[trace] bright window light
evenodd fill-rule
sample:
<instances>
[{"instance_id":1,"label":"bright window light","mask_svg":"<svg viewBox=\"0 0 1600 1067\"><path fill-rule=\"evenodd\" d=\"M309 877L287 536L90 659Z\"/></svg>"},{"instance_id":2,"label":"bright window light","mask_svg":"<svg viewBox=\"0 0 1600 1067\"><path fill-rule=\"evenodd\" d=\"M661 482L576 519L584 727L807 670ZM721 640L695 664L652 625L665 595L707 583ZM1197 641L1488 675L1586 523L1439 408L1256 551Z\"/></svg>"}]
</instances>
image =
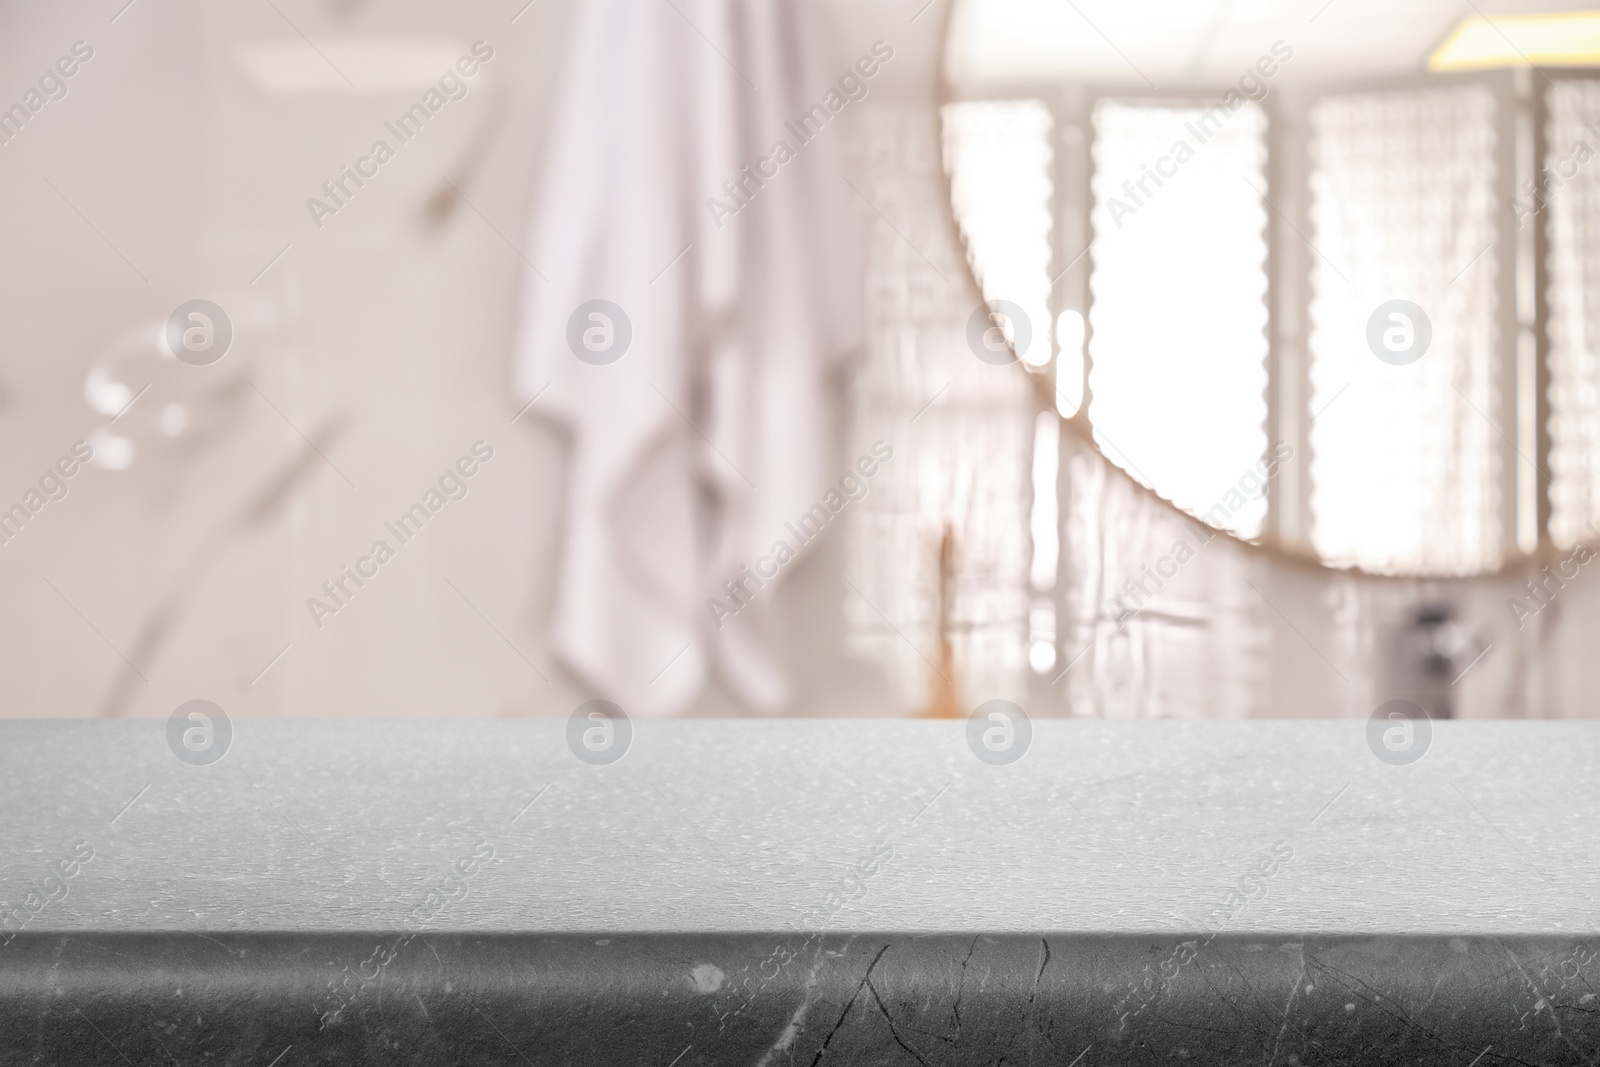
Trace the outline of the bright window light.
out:
<instances>
[{"instance_id":1,"label":"bright window light","mask_svg":"<svg viewBox=\"0 0 1600 1067\"><path fill-rule=\"evenodd\" d=\"M1049 672L1056 662L1056 614L1054 604L1048 599L1040 598L1035 600L1029 612L1029 646L1028 657L1031 670L1040 675Z\"/></svg>"},{"instance_id":2,"label":"bright window light","mask_svg":"<svg viewBox=\"0 0 1600 1067\"><path fill-rule=\"evenodd\" d=\"M1076 415L1082 406L1083 394L1085 321L1081 313L1072 309L1060 312L1056 322L1056 336L1058 352L1056 374L1056 407L1061 417L1070 418Z\"/></svg>"},{"instance_id":3,"label":"bright window light","mask_svg":"<svg viewBox=\"0 0 1600 1067\"><path fill-rule=\"evenodd\" d=\"M1311 110L1311 239L1317 252L1313 268L1310 332L1311 542L1327 561L1385 572L1471 573L1494 568L1501 561L1505 540L1504 438L1516 425L1505 404L1497 313L1496 214L1506 212L1496 195L1496 103L1487 86L1465 86L1327 97ZM1432 336L1418 355L1387 349L1391 329L1396 343L1425 320Z\"/></svg>"},{"instance_id":4,"label":"bright window light","mask_svg":"<svg viewBox=\"0 0 1600 1067\"><path fill-rule=\"evenodd\" d=\"M1265 115L1257 105L1174 107L1105 100L1095 107L1089 416L1098 444L1135 478L1179 506L1245 537L1256 537L1263 526L1267 502L1260 491L1241 502L1237 487L1266 455L1266 300Z\"/></svg>"},{"instance_id":5,"label":"bright window light","mask_svg":"<svg viewBox=\"0 0 1600 1067\"><path fill-rule=\"evenodd\" d=\"M1056 414L1047 411L1039 414L1035 421L1034 451L1032 467L1033 500L1031 514L1031 528L1033 552L1030 574L1031 584L1036 590L1047 591L1055 586L1059 554L1057 480L1059 467L1060 425Z\"/></svg>"},{"instance_id":6,"label":"bright window light","mask_svg":"<svg viewBox=\"0 0 1600 1067\"><path fill-rule=\"evenodd\" d=\"M1048 365L1052 357L1048 310L1052 185L1050 177L1052 120L1048 109L1036 99L949 104L945 109L946 149L949 153L953 208L969 244L969 255L987 301L1007 300L1021 307L1029 319L1032 342L1020 355L1025 365L1037 369Z\"/></svg>"},{"instance_id":7,"label":"bright window light","mask_svg":"<svg viewBox=\"0 0 1600 1067\"><path fill-rule=\"evenodd\" d=\"M1600 383L1600 162L1588 157L1594 138L1592 123L1600 114L1600 79L1559 79L1548 92L1547 173L1553 176L1543 196L1549 214L1549 395L1551 536L1559 546L1600 540ZM1538 201L1524 199L1519 210L1527 216L1538 209Z\"/></svg>"}]
</instances>

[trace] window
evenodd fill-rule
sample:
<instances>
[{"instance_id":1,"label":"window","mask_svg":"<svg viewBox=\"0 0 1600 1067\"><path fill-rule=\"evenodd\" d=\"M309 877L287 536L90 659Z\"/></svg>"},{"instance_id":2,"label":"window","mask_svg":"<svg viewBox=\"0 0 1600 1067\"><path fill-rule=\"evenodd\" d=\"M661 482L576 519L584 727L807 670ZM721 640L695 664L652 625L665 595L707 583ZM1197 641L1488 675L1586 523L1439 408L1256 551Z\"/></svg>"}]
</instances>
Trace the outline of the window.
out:
<instances>
[{"instance_id":1,"label":"window","mask_svg":"<svg viewBox=\"0 0 1600 1067\"><path fill-rule=\"evenodd\" d=\"M1330 563L1413 573L1467 573L1493 569L1502 558L1507 530L1501 472L1505 443L1500 428L1515 423L1500 382L1505 369L1497 313L1496 200L1496 99L1485 86L1468 86L1323 98L1310 111L1312 286L1310 348L1311 543ZM1370 348L1367 325L1375 315L1416 352L1427 337L1427 349L1411 362L1387 362ZM1406 311L1381 311L1402 300L1421 309L1422 321Z\"/></svg>"},{"instance_id":2,"label":"window","mask_svg":"<svg viewBox=\"0 0 1600 1067\"><path fill-rule=\"evenodd\" d=\"M1265 116L1253 103L1234 113L1221 106L1169 106L1103 99L1094 110L1089 412L1097 443L1131 475L1186 510L1248 539L1260 533L1267 505L1259 493L1233 508L1223 498L1266 452L1266 209L1262 202ZM1183 449L1169 446L1174 437L1186 441Z\"/></svg>"},{"instance_id":3,"label":"window","mask_svg":"<svg viewBox=\"0 0 1600 1067\"><path fill-rule=\"evenodd\" d=\"M986 300L1007 300L1020 306L1028 318L1033 340L1020 355L1025 364L1036 368L1049 364L1052 352L1049 334L1050 315L1048 306L1051 216L1051 115L1037 100L963 103L944 109L946 151L951 161L953 209L967 238L969 255Z\"/></svg>"},{"instance_id":4,"label":"window","mask_svg":"<svg viewBox=\"0 0 1600 1067\"><path fill-rule=\"evenodd\" d=\"M1600 83L1590 71L1543 76L1527 70L1432 78L1410 87L1298 93L1229 111L1202 100L1094 94L1079 87L1041 86L1036 96L947 107L948 129L965 150L951 154L955 203L986 294L1009 289L1054 309L1054 396L1061 416L1083 419L1101 450L1135 479L1186 511L1241 536L1305 549L1327 563L1385 573L1456 575L1491 571L1540 545L1600 536L1600 342ZM1062 246L1063 213L1082 212L1088 226L1088 284L1080 299L1053 287L1081 248ZM1216 508L1267 454L1287 445L1300 461L1237 507ZM1078 129L1088 132L1079 181L1070 146ZM1420 336L1427 346L1412 360L1391 346Z\"/></svg>"},{"instance_id":5,"label":"window","mask_svg":"<svg viewBox=\"0 0 1600 1067\"><path fill-rule=\"evenodd\" d=\"M1560 79L1549 91L1546 169L1551 176L1547 196L1549 247L1548 271L1551 536L1558 545L1570 546L1579 541L1600 538L1594 527L1600 519L1600 158L1600 79ZM1538 209L1538 201L1524 200L1516 214L1523 219Z\"/></svg>"}]
</instances>

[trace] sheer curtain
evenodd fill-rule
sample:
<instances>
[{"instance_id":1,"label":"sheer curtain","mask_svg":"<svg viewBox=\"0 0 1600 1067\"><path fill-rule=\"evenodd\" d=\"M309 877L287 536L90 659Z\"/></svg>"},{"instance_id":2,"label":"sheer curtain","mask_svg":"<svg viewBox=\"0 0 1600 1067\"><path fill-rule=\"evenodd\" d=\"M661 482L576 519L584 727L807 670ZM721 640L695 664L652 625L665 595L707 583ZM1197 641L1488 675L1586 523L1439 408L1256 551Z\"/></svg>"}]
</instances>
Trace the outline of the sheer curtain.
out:
<instances>
[{"instance_id":1,"label":"sheer curtain","mask_svg":"<svg viewBox=\"0 0 1600 1067\"><path fill-rule=\"evenodd\" d=\"M864 361L853 382L853 456L883 439L895 452L853 515L845 573L847 645L882 668L903 711L923 710L943 695L964 713L987 699L1022 697L1027 683L1030 473L1035 400L1020 368L981 362L966 345L968 319L981 302L965 271L945 187L938 115L920 108L885 106L870 114L864 127L862 195L870 202L868 336ZM941 601L954 661L946 665L939 655ZM949 532L946 574L941 580L941 546Z\"/></svg>"},{"instance_id":2,"label":"sheer curtain","mask_svg":"<svg viewBox=\"0 0 1600 1067\"><path fill-rule=\"evenodd\" d=\"M1562 80L1550 88L1547 139L1550 169L1560 183L1548 196L1549 249L1550 423L1552 445L1550 459L1551 533L1557 543L1564 546L1600 540L1600 492L1600 161L1594 158L1600 114L1600 79Z\"/></svg>"},{"instance_id":3,"label":"sheer curtain","mask_svg":"<svg viewBox=\"0 0 1600 1067\"><path fill-rule=\"evenodd\" d=\"M1497 567L1506 547L1502 430L1515 434L1501 383L1503 344L1497 327L1496 176L1496 100L1487 86L1475 85L1324 98L1311 111L1313 286L1310 332L1312 543L1325 560L1382 571L1468 574ZM1380 359L1368 344L1369 320L1380 314L1397 299L1416 305L1431 326L1431 343L1415 361L1400 366Z\"/></svg>"}]
</instances>

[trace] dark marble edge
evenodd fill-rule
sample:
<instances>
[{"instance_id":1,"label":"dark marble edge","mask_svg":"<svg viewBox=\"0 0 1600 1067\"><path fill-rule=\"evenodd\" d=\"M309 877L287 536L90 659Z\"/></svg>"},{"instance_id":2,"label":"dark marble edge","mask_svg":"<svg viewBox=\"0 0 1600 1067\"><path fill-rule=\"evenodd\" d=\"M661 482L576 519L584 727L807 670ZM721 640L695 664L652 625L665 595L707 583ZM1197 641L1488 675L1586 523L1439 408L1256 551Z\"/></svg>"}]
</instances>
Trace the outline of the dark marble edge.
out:
<instances>
[{"instance_id":1,"label":"dark marble edge","mask_svg":"<svg viewBox=\"0 0 1600 1067\"><path fill-rule=\"evenodd\" d=\"M1082 1063L1287 1063L1592 1064L1600 1057L1600 939L1553 936L1006 934L567 934L389 932L355 933L24 933L0 947L0 1050L4 1064L196 1062L266 1066L288 1047L283 1063L614 1063L620 1055L664 1067L719 1063Z\"/></svg>"}]
</instances>

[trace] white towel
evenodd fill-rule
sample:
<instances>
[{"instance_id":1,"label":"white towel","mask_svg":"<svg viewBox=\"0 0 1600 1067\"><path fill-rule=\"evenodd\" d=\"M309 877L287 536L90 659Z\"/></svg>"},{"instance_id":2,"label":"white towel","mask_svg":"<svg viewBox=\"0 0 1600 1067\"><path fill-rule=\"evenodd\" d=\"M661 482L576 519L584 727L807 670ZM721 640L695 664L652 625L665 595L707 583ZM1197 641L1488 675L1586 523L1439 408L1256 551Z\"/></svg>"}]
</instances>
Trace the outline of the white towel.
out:
<instances>
[{"instance_id":1,"label":"white towel","mask_svg":"<svg viewBox=\"0 0 1600 1067\"><path fill-rule=\"evenodd\" d=\"M587 0L573 9L568 68L560 84L532 231L515 381L519 394L570 431L570 462L554 625L556 652L597 690L637 717L679 714L699 695L713 661L744 702L765 713L781 710L790 697L788 681L750 631L751 606L716 628L706 603L739 568L766 554L789 521L816 503L837 474L831 454L833 381L840 361L860 344L862 280L855 197L844 178L837 122L802 144L786 124L822 99L832 79L819 67L811 7L800 0ZM623 308L633 333L624 356L606 366L584 362L568 346L568 320L580 305L600 298ZM709 199L733 204L723 185L771 153L779 140L795 152L732 216L708 209ZM770 603L771 583L757 597Z\"/></svg>"}]
</instances>

